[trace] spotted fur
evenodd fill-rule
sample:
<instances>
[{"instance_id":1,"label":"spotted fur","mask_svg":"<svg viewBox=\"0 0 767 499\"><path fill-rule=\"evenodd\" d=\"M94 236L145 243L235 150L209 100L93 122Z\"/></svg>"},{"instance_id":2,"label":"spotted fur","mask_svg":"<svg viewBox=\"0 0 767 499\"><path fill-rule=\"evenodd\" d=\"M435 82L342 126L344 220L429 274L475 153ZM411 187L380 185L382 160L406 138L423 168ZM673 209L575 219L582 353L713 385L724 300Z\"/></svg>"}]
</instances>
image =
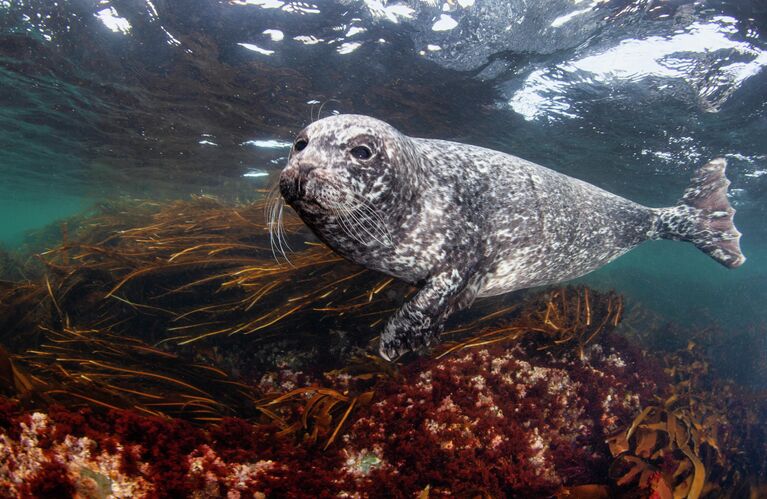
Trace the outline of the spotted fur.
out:
<instances>
[{"instance_id":1,"label":"spotted fur","mask_svg":"<svg viewBox=\"0 0 767 499\"><path fill-rule=\"evenodd\" d=\"M668 208L648 208L584 182L514 156L479 147L440 140L409 138L384 122L363 115L339 115L316 121L299 133L297 141L307 141L300 152L294 149L279 181L282 195L320 239L347 259L419 286L419 292L390 318L381 334L380 353L387 360L431 344L441 331L444 319L454 311L470 306L475 298L568 280L595 270L649 239L667 238L690 241L726 266L736 267L745 260L738 247L739 234L732 223L733 211L726 199L725 160L715 160L699 170L678 205ZM364 145L373 153L369 159L356 158L351 150ZM360 205L354 220L344 216ZM388 237L365 237L383 231Z\"/></svg>"}]
</instances>

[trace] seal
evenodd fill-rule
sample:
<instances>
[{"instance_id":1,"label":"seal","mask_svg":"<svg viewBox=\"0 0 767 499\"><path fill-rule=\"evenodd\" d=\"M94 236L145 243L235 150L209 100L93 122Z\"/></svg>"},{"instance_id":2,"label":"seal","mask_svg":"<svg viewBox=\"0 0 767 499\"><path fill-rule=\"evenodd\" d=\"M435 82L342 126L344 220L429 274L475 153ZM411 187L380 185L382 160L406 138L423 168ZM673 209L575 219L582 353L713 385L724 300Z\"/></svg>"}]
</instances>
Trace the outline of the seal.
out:
<instances>
[{"instance_id":1,"label":"seal","mask_svg":"<svg viewBox=\"0 0 767 499\"><path fill-rule=\"evenodd\" d=\"M739 267L745 260L739 245L740 234L733 224L734 211L727 199L726 160L714 159L696 171L688 188L674 207L648 208L597 187L512 155L462 143L408 137L383 121L360 115L337 115L315 121L298 134L278 184L283 198L321 241L350 261L387 274L419 287L418 292L389 318L380 336L380 355L388 360L432 344L441 332L445 319L453 312L470 306L474 299L567 280L590 273L645 241L664 238L691 242L725 267Z\"/></svg>"}]
</instances>

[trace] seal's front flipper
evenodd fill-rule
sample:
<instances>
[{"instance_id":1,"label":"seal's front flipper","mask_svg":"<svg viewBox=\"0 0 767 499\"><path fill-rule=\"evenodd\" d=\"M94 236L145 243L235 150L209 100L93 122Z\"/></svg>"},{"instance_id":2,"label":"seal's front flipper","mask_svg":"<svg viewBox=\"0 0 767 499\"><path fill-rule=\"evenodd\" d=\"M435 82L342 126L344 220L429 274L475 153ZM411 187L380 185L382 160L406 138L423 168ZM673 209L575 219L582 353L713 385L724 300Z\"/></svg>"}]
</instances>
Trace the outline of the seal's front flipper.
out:
<instances>
[{"instance_id":1,"label":"seal's front flipper","mask_svg":"<svg viewBox=\"0 0 767 499\"><path fill-rule=\"evenodd\" d=\"M733 268L740 266L746 259L740 249L740 233L733 224L733 218L735 211L730 205L727 199L727 189L731 182L725 177L726 161L723 157L711 161L696 171L689 186L676 206L655 210L658 214L656 226L656 237L692 242L700 249L726 267Z\"/></svg>"},{"instance_id":2,"label":"seal's front flipper","mask_svg":"<svg viewBox=\"0 0 767 499\"><path fill-rule=\"evenodd\" d=\"M471 304L477 292L474 285L469 285L471 274L469 270L459 271L456 267L434 274L420 290L391 317L384 328L380 338L379 353L385 359L391 361L410 351L416 351L426 347L433 343L441 332L444 321L450 313Z\"/></svg>"}]
</instances>

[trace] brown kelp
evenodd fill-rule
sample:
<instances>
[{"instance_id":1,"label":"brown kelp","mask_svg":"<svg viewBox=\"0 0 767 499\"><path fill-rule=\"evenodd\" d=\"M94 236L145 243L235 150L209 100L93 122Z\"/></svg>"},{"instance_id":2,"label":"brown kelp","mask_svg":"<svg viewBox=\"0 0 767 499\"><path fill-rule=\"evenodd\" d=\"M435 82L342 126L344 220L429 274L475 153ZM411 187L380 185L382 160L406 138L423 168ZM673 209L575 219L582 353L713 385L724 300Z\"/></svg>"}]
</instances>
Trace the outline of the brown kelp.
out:
<instances>
[{"instance_id":1,"label":"brown kelp","mask_svg":"<svg viewBox=\"0 0 767 499\"><path fill-rule=\"evenodd\" d=\"M764 407L747 392L733 383L713 378L709 363L698 341L690 340L686 348L665 355L666 372L670 379L663 395L647 402L628 427L608 439L611 452L615 459L611 468L611 474L619 486L631 485L656 493L661 497L681 497L696 498L710 495L724 496L736 486L749 486L755 491L767 472L767 465L763 459L744 459L744 456L764 455L767 451Z\"/></svg>"},{"instance_id":2,"label":"brown kelp","mask_svg":"<svg viewBox=\"0 0 767 499\"><path fill-rule=\"evenodd\" d=\"M268 333L276 334L276 325L292 321L299 312L330 312L341 315L364 308L371 324L383 313L376 297L393 283L392 279L369 275L357 267L350 273L350 266L323 246L298 240L292 244L303 246L286 261L278 261L269 239L268 226L263 220L264 205L259 203L237 207L225 207L212 198L199 197L187 202L172 203L153 214L146 225L116 230L114 220L93 220L76 242L65 243L41 255L46 264L59 279L54 285L64 304L71 293L95 292L102 305L113 310L112 299L143 313L165 319L167 336L161 339L185 345L218 335L225 336L256 333L268 328ZM290 235L301 226L296 218L285 217L283 230ZM360 282L370 283L371 278L375 280L360 293ZM81 282L85 277L99 285L96 290L92 284Z\"/></svg>"},{"instance_id":3,"label":"brown kelp","mask_svg":"<svg viewBox=\"0 0 767 499\"><path fill-rule=\"evenodd\" d=\"M259 344L270 341L296 344L317 333L302 326L329 315L376 324L392 307L392 299L408 292L391 280L348 265L321 245L309 244L289 257L290 263L277 261L270 245L268 228L263 219L264 204L226 206L212 198L201 197L165 205L144 202L102 207L87 217L64 224L62 242L38 256L44 270L39 279L2 287L0 301L3 312L3 342L14 351L14 362L38 378L37 391L56 400L113 407L130 407L150 414L183 415L202 422L228 415L252 416L260 413L253 389L232 379L231 373L242 374ZM289 235L300 226L295 219L284 219L284 229ZM399 293L385 294L389 287L399 286Z\"/></svg>"},{"instance_id":4,"label":"brown kelp","mask_svg":"<svg viewBox=\"0 0 767 499\"><path fill-rule=\"evenodd\" d=\"M541 343L540 350L546 350L561 347L568 349L575 349L580 357L584 357L584 348L595 340L600 334L613 329L620 323L623 311L623 298L613 292L605 293L594 292L587 287L564 287L543 293L525 303L517 317L508 323L498 327L482 329L483 323L508 315L520 308L516 305L486 314L467 325L446 332L445 337L468 335L467 339L446 342L446 348L438 354L438 358L457 350L491 344L498 342L519 340L524 337L533 337Z\"/></svg>"}]
</instances>

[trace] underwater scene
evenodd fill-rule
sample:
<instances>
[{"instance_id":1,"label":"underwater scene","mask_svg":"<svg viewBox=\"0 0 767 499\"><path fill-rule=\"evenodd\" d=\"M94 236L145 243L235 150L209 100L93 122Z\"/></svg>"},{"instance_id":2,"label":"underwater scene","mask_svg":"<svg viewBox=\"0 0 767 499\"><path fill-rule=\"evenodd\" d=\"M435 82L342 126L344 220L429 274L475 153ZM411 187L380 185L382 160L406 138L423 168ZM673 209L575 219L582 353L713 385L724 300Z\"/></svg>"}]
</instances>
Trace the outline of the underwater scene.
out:
<instances>
[{"instance_id":1,"label":"underwater scene","mask_svg":"<svg viewBox=\"0 0 767 499\"><path fill-rule=\"evenodd\" d=\"M644 498L760 498L767 490L767 3L750 0L0 0L0 497L49 498Z\"/></svg>"}]
</instances>

